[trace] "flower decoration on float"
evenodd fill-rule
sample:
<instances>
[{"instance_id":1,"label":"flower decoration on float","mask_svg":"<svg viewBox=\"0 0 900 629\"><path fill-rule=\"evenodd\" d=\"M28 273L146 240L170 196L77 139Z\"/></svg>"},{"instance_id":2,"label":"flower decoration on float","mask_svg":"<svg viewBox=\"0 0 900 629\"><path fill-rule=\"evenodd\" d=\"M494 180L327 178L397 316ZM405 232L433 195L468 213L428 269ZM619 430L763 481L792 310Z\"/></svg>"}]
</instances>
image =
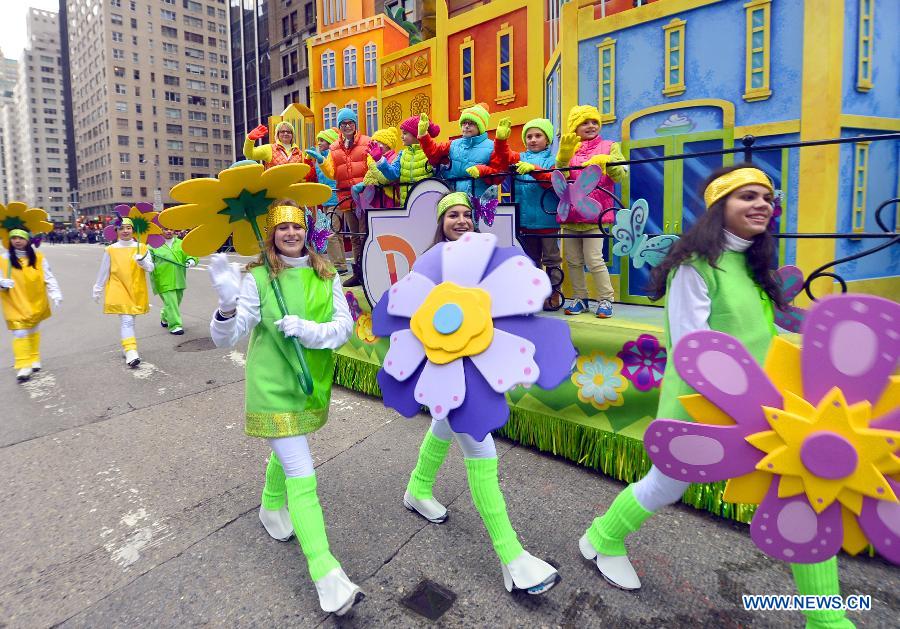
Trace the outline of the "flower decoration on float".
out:
<instances>
[{"instance_id":1,"label":"flower decoration on float","mask_svg":"<svg viewBox=\"0 0 900 629\"><path fill-rule=\"evenodd\" d=\"M665 347L660 345L659 341L655 336L648 334L641 334L635 341L627 341L616 355L624 362L621 372L639 391L646 392L659 387L662 382L667 359L667 353Z\"/></svg>"},{"instance_id":2,"label":"flower decoration on float","mask_svg":"<svg viewBox=\"0 0 900 629\"><path fill-rule=\"evenodd\" d=\"M24 230L33 236L40 233L50 233L53 229L53 224L49 222L47 212L40 208L29 208L25 202L13 201L8 204L0 204L0 238L4 247L8 249L10 245L9 240L9 232L16 229Z\"/></svg>"},{"instance_id":3,"label":"flower decoration on float","mask_svg":"<svg viewBox=\"0 0 900 629\"><path fill-rule=\"evenodd\" d=\"M386 291L373 310L373 333L390 339L390 346L377 377L386 405L411 418L425 405L435 419L447 418L454 432L467 433L480 441L487 433L504 425L510 414L504 393L521 384L534 384L550 390L569 377L576 354L567 324L554 319L532 316L540 311L551 290L548 277L515 248L497 248L494 234L470 232L455 242L439 243L417 259L411 272Z\"/></svg>"},{"instance_id":4,"label":"flower decoration on float","mask_svg":"<svg viewBox=\"0 0 900 629\"><path fill-rule=\"evenodd\" d=\"M114 207L115 216L114 221L104 229L103 235L106 240L112 242L117 241L117 229L122 223L122 219L129 218L133 226L134 237L139 243L154 247L159 247L163 245L165 240L162 234L162 229L158 221L159 213L155 211L152 204L145 202L139 202L133 205L121 204Z\"/></svg>"},{"instance_id":5,"label":"flower decoration on float","mask_svg":"<svg viewBox=\"0 0 900 629\"><path fill-rule=\"evenodd\" d=\"M900 304L874 296L849 294L822 299L808 311L803 325L802 350L777 336L773 341L762 369L737 339L716 331L700 331L686 335L675 348L673 359L680 375L700 393L679 398L697 424L667 419L654 420L645 433L645 445L652 462L670 477L692 482L708 482L729 479L723 496L726 501L759 505L751 524L751 538L762 551L774 558L797 563L819 563L837 554L841 547L853 556L871 544L886 560L900 565L900 378L895 374L900 356Z\"/></svg>"}]
</instances>

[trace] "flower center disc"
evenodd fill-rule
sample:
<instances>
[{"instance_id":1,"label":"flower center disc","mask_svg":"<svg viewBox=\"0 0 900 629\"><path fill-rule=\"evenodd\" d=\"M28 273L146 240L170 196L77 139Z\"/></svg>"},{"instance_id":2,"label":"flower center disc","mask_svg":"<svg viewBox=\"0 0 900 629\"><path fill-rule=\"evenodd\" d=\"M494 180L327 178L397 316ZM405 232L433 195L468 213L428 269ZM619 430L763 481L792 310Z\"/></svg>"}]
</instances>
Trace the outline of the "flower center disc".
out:
<instances>
[{"instance_id":1,"label":"flower center disc","mask_svg":"<svg viewBox=\"0 0 900 629\"><path fill-rule=\"evenodd\" d=\"M832 480L844 478L850 475L856 470L858 463L858 456L854 447L843 437L835 433L822 431L812 434L804 440L800 452L800 457L803 464L811 473L821 478Z\"/></svg>"},{"instance_id":2,"label":"flower center disc","mask_svg":"<svg viewBox=\"0 0 900 629\"><path fill-rule=\"evenodd\" d=\"M435 329L442 334L447 335L457 331L461 327L463 320L463 311L456 303L446 303L439 308L435 313L432 321Z\"/></svg>"}]
</instances>

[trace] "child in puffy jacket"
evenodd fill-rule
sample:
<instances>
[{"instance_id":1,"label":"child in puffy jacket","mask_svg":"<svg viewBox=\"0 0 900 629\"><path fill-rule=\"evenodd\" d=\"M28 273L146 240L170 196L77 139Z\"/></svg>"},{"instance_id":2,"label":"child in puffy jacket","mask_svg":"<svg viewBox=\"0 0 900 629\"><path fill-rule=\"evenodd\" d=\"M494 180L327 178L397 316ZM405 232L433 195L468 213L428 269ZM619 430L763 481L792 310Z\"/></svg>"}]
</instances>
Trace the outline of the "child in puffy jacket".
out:
<instances>
[{"instance_id":1,"label":"child in puffy jacket","mask_svg":"<svg viewBox=\"0 0 900 629\"><path fill-rule=\"evenodd\" d=\"M397 150L401 147L400 132L396 127L386 127L372 134L368 150L367 164L368 170L360 183L353 185L353 191L357 194L361 193L366 186L380 186L368 207L378 208L395 206L400 194L396 186L390 186L390 180L382 174L376 165L377 161L383 158L389 165L397 161L398 155Z\"/></svg>"},{"instance_id":2,"label":"child in puffy jacket","mask_svg":"<svg viewBox=\"0 0 900 629\"><path fill-rule=\"evenodd\" d=\"M376 165L383 176L389 181L400 181L399 204L404 205L411 185L421 180L433 176L434 170L419 143L418 136L420 117L414 116L408 118L401 123L400 128L402 142L405 146L399 153L398 158L392 162L385 159L378 159ZM437 137L440 132L440 127L430 121L427 125L427 135L431 138Z\"/></svg>"},{"instance_id":3,"label":"child in puffy jacket","mask_svg":"<svg viewBox=\"0 0 900 629\"><path fill-rule=\"evenodd\" d=\"M572 108L567 119L567 133L562 136L556 162L556 168L597 165L603 169L604 174L597 188L589 195L600 204L603 211L599 220L612 223L614 203L614 199L603 191L613 192L615 183L624 180L628 169L622 166L607 167L608 162L625 161L619 143L604 139L600 135L601 115L595 106L579 105ZM585 263L593 278L599 302L596 313L597 318L608 318L612 316L612 302L615 297L602 251L604 240L599 238L571 238L566 240L565 247L566 262L574 294L574 303L565 309L565 314L572 315L589 312L584 271ZM601 235L597 217L584 216L577 207L571 206L565 222L560 222L563 234ZM583 171L579 169L569 171L569 180L576 181Z\"/></svg>"},{"instance_id":4,"label":"child in puffy jacket","mask_svg":"<svg viewBox=\"0 0 900 629\"><path fill-rule=\"evenodd\" d=\"M327 253L329 258L335 266L340 275L346 275L349 271L343 245L343 237L333 232L328 236L327 245ZM337 130L332 128L321 131L316 136L318 153L326 159L330 151L330 146L337 141L339 135ZM337 183L325 175L318 161L310 157L309 162L313 165L315 170L316 182L330 186L334 192ZM337 193L333 192L331 197L323 205L324 212L334 212L338 202Z\"/></svg>"}]
</instances>

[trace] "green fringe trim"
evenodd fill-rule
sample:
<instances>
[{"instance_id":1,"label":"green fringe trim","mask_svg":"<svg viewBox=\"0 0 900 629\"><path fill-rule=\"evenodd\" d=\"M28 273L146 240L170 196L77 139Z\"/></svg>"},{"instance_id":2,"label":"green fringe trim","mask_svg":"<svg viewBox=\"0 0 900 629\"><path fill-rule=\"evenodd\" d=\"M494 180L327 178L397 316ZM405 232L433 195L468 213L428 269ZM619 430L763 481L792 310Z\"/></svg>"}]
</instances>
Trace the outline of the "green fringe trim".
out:
<instances>
[{"instance_id":1,"label":"green fringe trim","mask_svg":"<svg viewBox=\"0 0 900 629\"><path fill-rule=\"evenodd\" d=\"M380 365L367 362L359 359L346 356L336 352L335 354L334 383L349 389L366 394L381 397L382 394L376 378Z\"/></svg>"}]
</instances>

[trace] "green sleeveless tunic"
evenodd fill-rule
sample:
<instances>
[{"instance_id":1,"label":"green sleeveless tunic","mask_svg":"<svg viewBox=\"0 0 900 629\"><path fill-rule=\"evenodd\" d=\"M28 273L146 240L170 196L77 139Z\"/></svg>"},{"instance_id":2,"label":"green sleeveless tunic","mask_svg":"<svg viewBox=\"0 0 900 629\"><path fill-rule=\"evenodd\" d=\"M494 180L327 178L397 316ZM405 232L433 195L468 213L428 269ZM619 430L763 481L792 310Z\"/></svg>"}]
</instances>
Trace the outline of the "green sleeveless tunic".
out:
<instances>
[{"instance_id":1,"label":"green sleeveless tunic","mask_svg":"<svg viewBox=\"0 0 900 629\"><path fill-rule=\"evenodd\" d=\"M759 364L763 363L772 338L775 334L773 305L769 297L755 281L747 264L744 252L725 251L717 262L718 268L713 268L705 259L693 259L685 263L698 271L706 284L711 302L709 324L711 329L729 334L740 341ZM697 392L680 378L676 371L667 313L665 323L665 339L668 357L661 390L657 417L693 421L678 399L679 396L693 394ZM674 269L669 275L669 284L674 274Z\"/></svg>"},{"instance_id":2,"label":"green sleeveless tunic","mask_svg":"<svg viewBox=\"0 0 900 629\"><path fill-rule=\"evenodd\" d=\"M299 365L292 343L273 323L282 317L265 267L255 267L251 271L256 281L259 294L261 320L251 332L246 361L245 415L245 431L247 435L268 438L275 438L307 434L319 429L327 420L333 376L334 357L331 349L304 349L313 382L313 393L307 397L300 388L297 376ZM321 323L331 321L333 314L332 281L319 279L311 267L298 267L284 270L278 275L288 312L305 319Z\"/></svg>"}]
</instances>

